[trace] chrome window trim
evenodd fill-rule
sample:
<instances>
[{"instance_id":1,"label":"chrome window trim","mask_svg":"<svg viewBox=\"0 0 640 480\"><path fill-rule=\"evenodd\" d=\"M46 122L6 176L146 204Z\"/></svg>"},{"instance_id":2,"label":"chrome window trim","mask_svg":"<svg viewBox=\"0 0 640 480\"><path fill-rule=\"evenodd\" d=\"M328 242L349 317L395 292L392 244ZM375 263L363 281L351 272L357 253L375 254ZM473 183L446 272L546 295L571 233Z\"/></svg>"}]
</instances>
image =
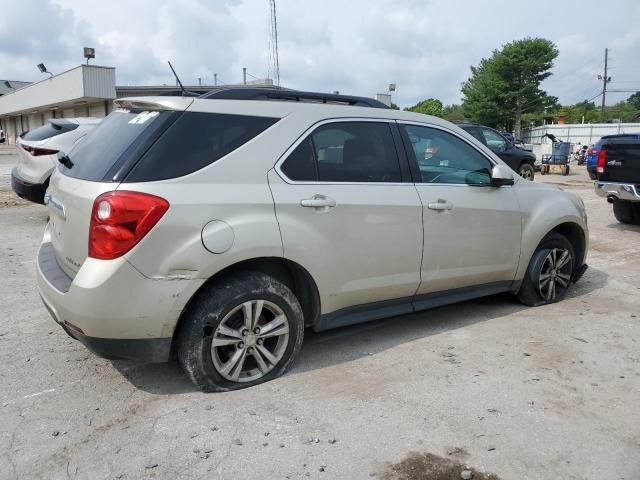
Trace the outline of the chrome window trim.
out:
<instances>
[{"instance_id":1,"label":"chrome window trim","mask_svg":"<svg viewBox=\"0 0 640 480\"><path fill-rule=\"evenodd\" d=\"M318 128L324 125L332 123L359 122L384 123L390 125L397 121L394 119L372 118L362 117L338 117L336 118L326 119L316 122L306 129L298 138L281 156L276 163L274 168L277 173L285 183L293 185L359 185L364 186L368 185L405 186L413 186L414 182L334 182L312 181L296 181L287 177L281 169L282 164L286 161L292 152ZM401 161L400 154L397 159Z\"/></svg>"},{"instance_id":2,"label":"chrome window trim","mask_svg":"<svg viewBox=\"0 0 640 480\"><path fill-rule=\"evenodd\" d=\"M435 129L445 132L454 136L474 149L488 161L492 167L500 164L491 158L484 152L475 145L460 135L460 134L449 129L438 125L413 121L397 120L395 121L400 129L404 125L410 125ZM443 185L448 186L469 187L478 188L482 186L466 184L442 183L415 182L413 183L417 186L438 186ZM514 178L514 184L518 180L515 176ZM488 183L487 186L491 186Z\"/></svg>"}]
</instances>

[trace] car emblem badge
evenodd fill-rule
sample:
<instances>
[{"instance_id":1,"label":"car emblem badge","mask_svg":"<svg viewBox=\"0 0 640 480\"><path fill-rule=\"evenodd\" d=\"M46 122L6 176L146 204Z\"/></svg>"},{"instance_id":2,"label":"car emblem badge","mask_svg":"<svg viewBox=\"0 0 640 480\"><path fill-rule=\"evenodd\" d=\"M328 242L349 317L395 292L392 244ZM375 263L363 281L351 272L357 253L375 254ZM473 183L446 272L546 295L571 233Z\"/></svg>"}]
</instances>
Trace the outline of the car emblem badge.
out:
<instances>
[{"instance_id":1,"label":"car emblem badge","mask_svg":"<svg viewBox=\"0 0 640 480\"><path fill-rule=\"evenodd\" d=\"M60 214L63 219L66 219L65 207L63 202L59 200L48 192L45 196L44 201L45 205L47 205L53 208Z\"/></svg>"}]
</instances>

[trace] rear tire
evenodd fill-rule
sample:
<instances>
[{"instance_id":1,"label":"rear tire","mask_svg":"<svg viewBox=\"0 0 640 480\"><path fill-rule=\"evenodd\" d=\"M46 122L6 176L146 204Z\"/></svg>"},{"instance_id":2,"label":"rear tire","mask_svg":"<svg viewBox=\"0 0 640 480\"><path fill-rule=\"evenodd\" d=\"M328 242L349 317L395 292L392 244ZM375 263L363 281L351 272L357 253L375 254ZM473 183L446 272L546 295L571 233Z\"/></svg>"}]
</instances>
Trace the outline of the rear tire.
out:
<instances>
[{"instance_id":1,"label":"rear tire","mask_svg":"<svg viewBox=\"0 0 640 480\"><path fill-rule=\"evenodd\" d=\"M520 289L517 295L520 301L527 306L535 306L554 303L563 299L570 285L575 267L575 253L572 245L566 237L551 231L541 242L532 256Z\"/></svg>"},{"instance_id":2,"label":"rear tire","mask_svg":"<svg viewBox=\"0 0 640 480\"><path fill-rule=\"evenodd\" d=\"M534 167L528 163L522 163L519 168L518 170L518 174L523 178L532 181L534 180L535 172Z\"/></svg>"},{"instance_id":3,"label":"rear tire","mask_svg":"<svg viewBox=\"0 0 640 480\"><path fill-rule=\"evenodd\" d=\"M177 338L178 358L185 372L197 387L206 392L217 392L241 389L271 380L283 374L291 365L301 348L304 330L304 320L302 310L296 297L287 286L270 276L256 272L240 272L219 278L201 291L185 313Z\"/></svg>"},{"instance_id":4,"label":"rear tire","mask_svg":"<svg viewBox=\"0 0 640 480\"><path fill-rule=\"evenodd\" d=\"M625 224L640 224L640 204L635 204L635 202L626 201L620 200L615 200L613 204L613 209L614 215L619 222Z\"/></svg>"}]
</instances>

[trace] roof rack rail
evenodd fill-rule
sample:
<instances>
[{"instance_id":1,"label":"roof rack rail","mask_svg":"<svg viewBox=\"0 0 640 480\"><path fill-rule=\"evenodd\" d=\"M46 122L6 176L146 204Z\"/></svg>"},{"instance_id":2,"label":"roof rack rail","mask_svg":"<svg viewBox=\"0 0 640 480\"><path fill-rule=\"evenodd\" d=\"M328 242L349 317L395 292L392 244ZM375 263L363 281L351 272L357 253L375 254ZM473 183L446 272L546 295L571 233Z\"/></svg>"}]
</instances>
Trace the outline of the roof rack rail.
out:
<instances>
[{"instance_id":1,"label":"roof rack rail","mask_svg":"<svg viewBox=\"0 0 640 480\"><path fill-rule=\"evenodd\" d=\"M283 101L292 101L314 103L333 104L337 104L375 108L389 108L386 104L374 99L364 97L301 91L274 87L227 87L210 91L200 96L200 98L213 99L256 100Z\"/></svg>"}]
</instances>

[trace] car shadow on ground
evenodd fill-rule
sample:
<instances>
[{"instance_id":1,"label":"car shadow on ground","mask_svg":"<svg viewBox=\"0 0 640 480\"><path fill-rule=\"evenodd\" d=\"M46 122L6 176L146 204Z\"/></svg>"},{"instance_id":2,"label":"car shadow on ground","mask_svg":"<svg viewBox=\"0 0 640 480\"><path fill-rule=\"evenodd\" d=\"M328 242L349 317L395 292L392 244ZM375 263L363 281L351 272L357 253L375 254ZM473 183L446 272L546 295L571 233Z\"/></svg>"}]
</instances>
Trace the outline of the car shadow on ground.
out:
<instances>
[{"instance_id":1,"label":"car shadow on ground","mask_svg":"<svg viewBox=\"0 0 640 480\"><path fill-rule=\"evenodd\" d=\"M639 232L640 234L640 225L634 225L618 223L616 222L617 223L612 223L608 225L607 224L607 228L616 229L614 230L623 231L628 231Z\"/></svg>"},{"instance_id":2,"label":"car shadow on ground","mask_svg":"<svg viewBox=\"0 0 640 480\"><path fill-rule=\"evenodd\" d=\"M342 363L350 362L369 355L374 355L407 342L515 314L528 308L518 302L514 296L509 294L501 294L424 311L322 332L315 332L310 329L305 330L305 339L300 356L292 369L287 375L294 375ZM110 363L136 388L154 394L166 395L193 392L197 391L174 358L171 362L163 364L140 364L135 362L114 360ZM608 275L603 271L590 268L583 277L569 292L567 298L579 298L605 286L608 281Z\"/></svg>"}]
</instances>

